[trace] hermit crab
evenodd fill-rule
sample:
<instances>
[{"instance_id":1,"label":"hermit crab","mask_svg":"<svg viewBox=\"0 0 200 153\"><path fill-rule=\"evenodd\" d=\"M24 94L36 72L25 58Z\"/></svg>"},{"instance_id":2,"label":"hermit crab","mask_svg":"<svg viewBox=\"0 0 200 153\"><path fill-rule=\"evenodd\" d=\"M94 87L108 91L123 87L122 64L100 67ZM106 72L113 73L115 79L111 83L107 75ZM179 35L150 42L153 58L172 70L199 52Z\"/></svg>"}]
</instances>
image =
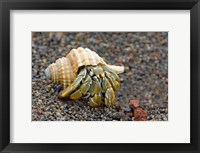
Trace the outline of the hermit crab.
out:
<instances>
[{"instance_id":1,"label":"hermit crab","mask_svg":"<svg viewBox=\"0 0 200 153\"><path fill-rule=\"evenodd\" d=\"M104 104L108 107L112 107L115 103L115 91L119 90L120 86L120 79L118 75L119 74L124 72L124 66L116 66L107 64L98 54L91 50L87 48L82 48L80 47L76 49L73 49L68 53L66 57L58 58L55 63L51 64L46 68L45 73L47 78L52 80L54 83L59 84L64 88L59 94L59 98L66 99L68 98L72 100L76 100L82 98L87 99L88 103L91 107L96 107Z\"/></svg>"}]
</instances>

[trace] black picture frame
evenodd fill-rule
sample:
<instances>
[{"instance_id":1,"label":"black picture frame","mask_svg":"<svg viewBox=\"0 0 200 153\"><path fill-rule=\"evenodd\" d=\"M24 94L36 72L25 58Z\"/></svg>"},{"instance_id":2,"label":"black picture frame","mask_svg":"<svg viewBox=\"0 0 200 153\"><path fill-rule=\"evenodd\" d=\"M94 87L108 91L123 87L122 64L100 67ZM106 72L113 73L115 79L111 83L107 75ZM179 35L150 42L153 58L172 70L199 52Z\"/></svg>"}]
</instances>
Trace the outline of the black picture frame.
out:
<instances>
[{"instance_id":1,"label":"black picture frame","mask_svg":"<svg viewBox=\"0 0 200 153\"><path fill-rule=\"evenodd\" d=\"M142 153L149 152L183 152L200 153L200 105L199 101L200 97L199 90L200 85L199 81L200 71L200 54L200 4L199 0L95 0L45 0L0 0L0 72L0 149L2 153L13 152L73 152L80 152L84 153L89 152L138 152ZM190 102L191 108L190 121L190 127L191 143L185 143L157 144L153 143L143 144L104 144L105 143L97 144L39 144L35 143L35 144L10 143L10 14L9 10L60 10L62 9L83 9L102 10L107 9L118 10L122 9L127 10L155 10L190 10L190 28L191 40L190 38L191 49L190 53L191 57L190 62L191 60L190 84L191 82L190 93L191 97Z\"/></svg>"}]
</instances>

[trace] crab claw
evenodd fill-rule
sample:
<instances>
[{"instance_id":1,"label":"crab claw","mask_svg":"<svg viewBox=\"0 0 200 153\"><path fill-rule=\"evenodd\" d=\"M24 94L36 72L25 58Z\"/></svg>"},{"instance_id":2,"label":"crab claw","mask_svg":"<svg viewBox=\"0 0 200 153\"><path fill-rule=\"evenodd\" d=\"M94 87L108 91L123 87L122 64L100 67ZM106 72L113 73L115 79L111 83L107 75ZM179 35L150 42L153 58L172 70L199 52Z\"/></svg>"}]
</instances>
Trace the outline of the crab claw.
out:
<instances>
[{"instance_id":1,"label":"crab claw","mask_svg":"<svg viewBox=\"0 0 200 153\"><path fill-rule=\"evenodd\" d=\"M84 78L86 77L86 73L87 73L86 69L82 69L80 73L79 73L77 77L71 85L70 85L62 91L59 93L59 98L64 99L62 98L67 98L70 94L76 90L81 83Z\"/></svg>"},{"instance_id":2,"label":"crab claw","mask_svg":"<svg viewBox=\"0 0 200 153\"><path fill-rule=\"evenodd\" d=\"M82 86L81 84L80 88L70 95L70 98L74 100L76 100L80 98L87 93L89 89L92 82L92 80L90 76L87 76L85 80L84 79Z\"/></svg>"}]
</instances>

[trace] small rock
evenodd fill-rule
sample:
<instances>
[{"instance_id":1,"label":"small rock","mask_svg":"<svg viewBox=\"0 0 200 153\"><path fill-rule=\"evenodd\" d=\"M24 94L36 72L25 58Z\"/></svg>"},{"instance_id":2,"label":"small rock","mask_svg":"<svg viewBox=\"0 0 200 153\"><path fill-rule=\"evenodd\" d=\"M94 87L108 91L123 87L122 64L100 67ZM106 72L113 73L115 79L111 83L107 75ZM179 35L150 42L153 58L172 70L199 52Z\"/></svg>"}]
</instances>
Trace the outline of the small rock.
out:
<instances>
[{"instance_id":1,"label":"small rock","mask_svg":"<svg viewBox=\"0 0 200 153\"><path fill-rule=\"evenodd\" d=\"M135 108L136 108L140 106L140 101L136 99L132 100L131 100L129 104L129 107L134 109Z\"/></svg>"}]
</instances>

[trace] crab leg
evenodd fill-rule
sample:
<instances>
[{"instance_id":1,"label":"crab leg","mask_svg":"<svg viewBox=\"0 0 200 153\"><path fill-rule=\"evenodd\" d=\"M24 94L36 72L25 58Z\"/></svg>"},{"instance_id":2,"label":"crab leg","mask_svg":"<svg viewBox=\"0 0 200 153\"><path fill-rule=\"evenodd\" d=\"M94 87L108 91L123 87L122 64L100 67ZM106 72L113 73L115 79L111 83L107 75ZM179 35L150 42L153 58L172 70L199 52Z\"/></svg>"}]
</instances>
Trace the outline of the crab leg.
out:
<instances>
[{"instance_id":1,"label":"crab leg","mask_svg":"<svg viewBox=\"0 0 200 153\"><path fill-rule=\"evenodd\" d=\"M105 104L106 106L111 107L114 105L115 101L115 97L113 89L110 82L109 81L105 76L103 73L102 78L102 90L105 94L105 100L104 98Z\"/></svg>"},{"instance_id":2,"label":"crab leg","mask_svg":"<svg viewBox=\"0 0 200 153\"><path fill-rule=\"evenodd\" d=\"M92 107L96 107L100 105L102 100L101 99L101 85L97 77L98 76L94 76L92 82L92 84L90 90L90 95L94 97L90 97L89 101L89 105Z\"/></svg>"},{"instance_id":3,"label":"crab leg","mask_svg":"<svg viewBox=\"0 0 200 153\"><path fill-rule=\"evenodd\" d=\"M101 99L101 95L99 92L97 95L96 93L94 97L90 97L89 100L89 104L91 107L95 107L100 106L102 100Z\"/></svg>"},{"instance_id":4,"label":"crab leg","mask_svg":"<svg viewBox=\"0 0 200 153\"><path fill-rule=\"evenodd\" d=\"M114 92L112 88L108 88L106 91L105 96L105 105L108 106L112 107L114 105L115 101L115 97Z\"/></svg>"},{"instance_id":5,"label":"crab leg","mask_svg":"<svg viewBox=\"0 0 200 153\"><path fill-rule=\"evenodd\" d=\"M105 72L107 79L108 77L109 81L111 84L114 90L115 91L119 90L120 86L120 84L115 78L113 74L114 73L110 73L107 71Z\"/></svg>"}]
</instances>

